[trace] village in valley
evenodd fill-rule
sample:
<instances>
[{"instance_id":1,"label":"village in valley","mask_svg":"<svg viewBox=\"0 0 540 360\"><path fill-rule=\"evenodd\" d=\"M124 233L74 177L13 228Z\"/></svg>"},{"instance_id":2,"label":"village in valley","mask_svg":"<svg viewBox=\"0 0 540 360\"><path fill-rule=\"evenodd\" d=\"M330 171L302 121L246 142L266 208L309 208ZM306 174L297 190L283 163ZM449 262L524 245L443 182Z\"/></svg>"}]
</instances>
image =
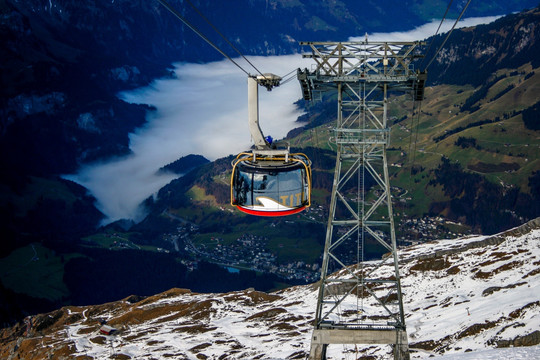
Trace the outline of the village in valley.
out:
<instances>
[{"instance_id":1,"label":"village in valley","mask_svg":"<svg viewBox=\"0 0 540 360\"><path fill-rule=\"evenodd\" d=\"M292 281L299 281L307 283L317 281L319 277L319 263L311 264L299 261L280 264L276 255L267 249L268 238L251 234L242 234L235 242L227 244L221 237L211 237L207 243L195 243L192 238L198 233L199 229L198 225L186 223L177 227L177 233L164 235L164 240L173 244L175 251L184 252L193 260L184 260L183 263L191 270L195 269L198 261L202 260L218 264L225 267L231 272L237 272L241 270L251 270L266 273L274 274L282 278Z\"/></svg>"},{"instance_id":2,"label":"village in valley","mask_svg":"<svg viewBox=\"0 0 540 360\"><path fill-rule=\"evenodd\" d=\"M241 270L251 270L264 273L274 274L286 280L309 283L317 281L320 276L320 263L322 256L314 263L307 263L303 261L280 263L277 255L268 248L269 239L265 237L247 233L240 235L234 242L226 241L220 236L211 236L203 242L193 240L199 235L199 226L190 222L185 222L177 227L176 232L163 235L163 240L171 245L175 252L187 254L187 258L181 262L191 270L196 269L199 261L206 261L220 265L226 268L231 272L237 272ZM448 227L461 228L461 224L451 222L440 217L424 217L419 219L402 217L397 225L399 235L397 240L399 245L403 246L433 240L445 235L451 237L467 235L469 231L449 232ZM316 221L324 216L322 207L315 207L306 211L304 215L305 219L312 221ZM350 258L351 263L356 259Z\"/></svg>"},{"instance_id":3,"label":"village in valley","mask_svg":"<svg viewBox=\"0 0 540 360\"><path fill-rule=\"evenodd\" d=\"M319 280L322 254L314 261L300 258L296 260L284 260L279 257L277 251L283 249L283 244L279 244L273 248L269 244L272 240L265 236L256 235L248 232L239 234L236 238L217 234L202 234L199 225L178 217L174 219L180 222L174 231L162 234L160 247L140 245L129 239L129 235L121 233L116 233L101 234L109 240L96 241L92 236L86 239L87 245L105 246L111 250L150 250L159 252L172 253L179 256L181 262L191 271L196 270L201 260L222 266L232 273L246 270L275 275L291 283L311 283ZM421 218L411 217L398 210L396 218L396 238L398 248L442 238L453 238L466 236L472 233L470 228L462 224L450 221L439 216L434 217L426 216ZM315 224L324 225L324 219L327 215L323 206L318 205L309 208L302 212L300 221L306 221ZM344 261L351 264L358 261L356 252L342 253ZM278 226L274 222L269 226ZM287 221L288 225L295 222Z\"/></svg>"}]
</instances>

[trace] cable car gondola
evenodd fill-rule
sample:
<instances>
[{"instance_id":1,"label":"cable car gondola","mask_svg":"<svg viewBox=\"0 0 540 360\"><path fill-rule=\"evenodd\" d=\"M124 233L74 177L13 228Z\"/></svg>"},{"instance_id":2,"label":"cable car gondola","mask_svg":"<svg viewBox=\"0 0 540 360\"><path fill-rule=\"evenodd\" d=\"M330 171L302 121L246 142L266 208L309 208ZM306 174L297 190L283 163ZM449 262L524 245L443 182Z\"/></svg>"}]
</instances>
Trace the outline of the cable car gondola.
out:
<instances>
[{"instance_id":1,"label":"cable car gondola","mask_svg":"<svg viewBox=\"0 0 540 360\"><path fill-rule=\"evenodd\" d=\"M266 216L282 216L295 214L303 210L310 205L311 175L310 162L305 154L288 154L268 156L257 155L256 153L241 153L233 163L233 170L231 184L231 203L240 210L251 215Z\"/></svg>"},{"instance_id":2,"label":"cable car gondola","mask_svg":"<svg viewBox=\"0 0 540 360\"><path fill-rule=\"evenodd\" d=\"M288 147L281 149L270 138L265 139L258 123L258 83L270 89L280 83L280 78L270 74L266 74L256 78L248 77L248 106L250 131L255 144L255 149L250 153L240 153L232 164L233 168L231 179L231 204L241 211L252 215L263 216L284 216L298 213L310 205L311 181L311 163L305 154L297 153L290 154Z\"/></svg>"}]
</instances>

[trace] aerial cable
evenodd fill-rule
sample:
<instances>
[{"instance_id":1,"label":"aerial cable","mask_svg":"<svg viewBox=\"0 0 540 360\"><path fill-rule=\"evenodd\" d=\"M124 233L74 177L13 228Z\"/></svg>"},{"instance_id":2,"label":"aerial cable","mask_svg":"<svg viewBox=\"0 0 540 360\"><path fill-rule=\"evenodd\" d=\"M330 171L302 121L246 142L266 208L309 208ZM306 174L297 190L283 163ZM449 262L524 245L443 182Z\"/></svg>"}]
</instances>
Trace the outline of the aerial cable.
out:
<instances>
[{"instance_id":1,"label":"aerial cable","mask_svg":"<svg viewBox=\"0 0 540 360\"><path fill-rule=\"evenodd\" d=\"M283 85L291 81L292 80L294 80L297 76L296 72L295 74L291 76L287 79L281 81L280 85Z\"/></svg>"},{"instance_id":2,"label":"aerial cable","mask_svg":"<svg viewBox=\"0 0 540 360\"><path fill-rule=\"evenodd\" d=\"M409 143L407 152L410 157L411 154L412 156L412 143L414 128L414 121L416 106L417 101L413 101L412 111L411 116L411 121L409 139ZM412 164L411 159L409 156L409 160L412 169Z\"/></svg>"},{"instance_id":3,"label":"aerial cable","mask_svg":"<svg viewBox=\"0 0 540 360\"><path fill-rule=\"evenodd\" d=\"M288 73L281 77L282 78L281 85L285 84L290 81L297 78L297 68L294 69ZM290 76L288 79L287 76Z\"/></svg>"},{"instance_id":4,"label":"aerial cable","mask_svg":"<svg viewBox=\"0 0 540 360\"><path fill-rule=\"evenodd\" d=\"M442 44L441 44L436 52L424 70L425 71L428 69L432 62L433 62L440 51L445 44L455 27L463 15L471 1L472 0L468 0L468 1L459 15L451 29L447 34L447 35Z\"/></svg>"},{"instance_id":5,"label":"aerial cable","mask_svg":"<svg viewBox=\"0 0 540 360\"><path fill-rule=\"evenodd\" d=\"M415 119L415 110L417 106L417 103L414 99L412 109L411 120L409 140L409 144L407 156L407 160L410 167L408 181L408 188L412 193L413 189L413 177L414 167L416 160L417 142L418 138L419 122L421 107L422 102L419 102L417 116L416 115L417 121L416 130L414 125ZM408 216L406 207L402 209L405 217ZM412 140L413 136L415 137L414 144L414 150L413 150Z\"/></svg>"},{"instance_id":6,"label":"aerial cable","mask_svg":"<svg viewBox=\"0 0 540 360\"><path fill-rule=\"evenodd\" d=\"M210 45L221 54L235 65L241 70L249 76L251 76L250 74L231 58L214 44L206 37L194 26L187 21L184 17L169 4L164 0L156 0L161 4L170 12L180 20Z\"/></svg>"},{"instance_id":7,"label":"aerial cable","mask_svg":"<svg viewBox=\"0 0 540 360\"><path fill-rule=\"evenodd\" d=\"M442 24L443 24L448 13L453 0L450 0L445 12L433 37L436 36L441 28ZM433 43L433 41L431 41L425 53L428 54L430 50ZM424 60L425 62L425 57Z\"/></svg>"},{"instance_id":8,"label":"aerial cable","mask_svg":"<svg viewBox=\"0 0 540 360\"><path fill-rule=\"evenodd\" d=\"M416 159L416 154L418 137L419 127L419 122L422 105L422 102L420 102L418 108L417 118L415 134L414 146L413 155L413 160L411 168L411 173L412 171L412 167L414 166ZM413 124L411 124L411 128L414 124L414 115L413 117Z\"/></svg>"},{"instance_id":9,"label":"aerial cable","mask_svg":"<svg viewBox=\"0 0 540 360\"><path fill-rule=\"evenodd\" d=\"M411 149L413 132L415 132L414 149L412 154L413 156L411 164L411 176L412 174L416 156L416 149L418 137L418 133L419 121L421 110L421 101L418 108L416 130L414 130L414 114L416 102L414 102L413 105L412 117L411 128L411 133L409 141L409 153L411 153ZM447 34L444 40L435 53L423 71L425 72L434 60L447 41L455 27L465 12L471 1L472 0L468 0L466 4L450 30ZM450 7L452 3L452 0L450 0L444 15L434 36L437 35L445 19ZM428 53L431 46L433 42L431 42L426 54Z\"/></svg>"},{"instance_id":10,"label":"aerial cable","mask_svg":"<svg viewBox=\"0 0 540 360\"><path fill-rule=\"evenodd\" d=\"M290 75L294 73L296 76L297 70L297 68L294 69L288 73L281 77L284 78L285 78Z\"/></svg>"},{"instance_id":11,"label":"aerial cable","mask_svg":"<svg viewBox=\"0 0 540 360\"><path fill-rule=\"evenodd\" d=\"M434 35L435 36L437 35L445 19L447 14L448 14L450 7L453 1L454 0L450 0L446 10L440 23L437 30Z\"/></svg>"},{"instance_id":12,"label":"aerial cable","mask_svg":"<svg viewBox=\"0 0 540 360\"><path fill-rule=\"evenodd\" d=\"M409 158L408 160L410 164L410 174L412 177L412 174L416 159L417 144L418 140L419 124L422 102L418 102L418 108L417 107L417 102L414 100L412 110L410 130L409 140L408 153ZM415 117L416 119L416 129L415 126ZM414 137L414 144L413 141L413 135Z\"/></svg>"},{"instance_id":13,"label":"aerial cable","mask_svg":"<svg viewBox=\"0 0 540 360\"><path fill-rule=\"evenodd\" d=\"M234 45L234 44L229 41L213 24L207 17L205 17L202 13L190 0L186 0L186 1L198 14L201 18L202 18L215 30L231 47L234 50L250 65L262 76L266 78L267 77L245 57Z\"/></svg>"}]
</instances>

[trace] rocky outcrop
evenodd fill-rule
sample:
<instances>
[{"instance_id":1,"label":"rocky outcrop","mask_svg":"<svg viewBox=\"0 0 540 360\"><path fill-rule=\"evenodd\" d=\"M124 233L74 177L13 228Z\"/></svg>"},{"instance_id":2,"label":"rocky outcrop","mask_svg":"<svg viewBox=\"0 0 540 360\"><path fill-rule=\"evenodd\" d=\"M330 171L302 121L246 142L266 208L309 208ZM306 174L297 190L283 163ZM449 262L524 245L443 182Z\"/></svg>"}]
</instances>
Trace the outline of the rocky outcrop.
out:
<instances>
[{"instance_id":1,"label":"rocky outcrop","mask_svg":"<svg viewBox=\"0 0 540 360\"><path fill-rule=\"evenodd\" d=\"M540 331L538 330L523 336L518 336L511 340L497 340L496 343L497 347L513 347L532 346L540 344Z\"/></svg>"}]
</instances>

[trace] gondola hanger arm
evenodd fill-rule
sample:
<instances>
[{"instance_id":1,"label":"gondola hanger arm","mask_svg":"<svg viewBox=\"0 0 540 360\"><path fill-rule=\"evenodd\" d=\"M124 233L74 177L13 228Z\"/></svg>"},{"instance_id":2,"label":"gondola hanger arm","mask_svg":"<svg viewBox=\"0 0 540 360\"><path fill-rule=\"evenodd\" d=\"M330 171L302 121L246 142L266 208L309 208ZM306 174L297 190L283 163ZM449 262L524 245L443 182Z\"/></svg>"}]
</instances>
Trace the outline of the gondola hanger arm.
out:
<instances>
[{"instance_id":1,"label":"gondola hanger arm","mask_svg":"<svg viewBox=\"0 0 540 360\"><path fill-rule=\"evenodd\" d=\"M259 150L270 149L270 143L266 139L260 127L259 122L258 90L258 85L264 86L270 91L273 87L278 86L282 78L273 74L264 74L257 76L248 76L248 119L250 132L256 148Z\"/></svg>"}]
</instances>

